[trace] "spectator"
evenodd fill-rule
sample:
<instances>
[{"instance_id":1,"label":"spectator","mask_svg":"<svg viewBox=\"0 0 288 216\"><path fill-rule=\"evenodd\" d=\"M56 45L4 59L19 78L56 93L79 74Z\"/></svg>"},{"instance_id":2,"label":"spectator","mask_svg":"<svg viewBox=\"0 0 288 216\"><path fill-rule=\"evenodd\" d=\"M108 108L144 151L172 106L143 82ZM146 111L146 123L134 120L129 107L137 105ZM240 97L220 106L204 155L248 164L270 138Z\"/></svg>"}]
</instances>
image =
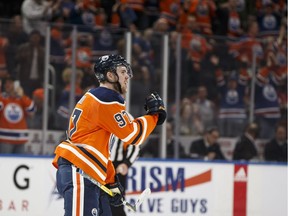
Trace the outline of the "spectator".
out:
<instances>
[{"instance_id":1,"label":"spectator","mask_svg":"<svg viewBox=\"0 0 288 216\"><path fill-rule=\"evenodd\" d=\"M199 112L200 118L204 128L208 128L213 126L217 124L215 124L215 119L216 109L215 105L212 101L207 98L207 90L206 86L202 86L199 86L197 92L197 98L195 102L198 106L199 108Z\"/></svg>"},{"instance_id":2,"label":"spectator","mask_svg":"<svg viewBox=\"0 0 288 216\"><path fill-rule=\"evenodd\" d=\"M0 131L1 135L0 142L0 153L6 153L10 154L13 153L17 154L21 154L25 153L25 144L28 140L28 130L26 120L28 116L33 116L35 109L34 102L28 97L24 93L18 81L16 81L11 77L7 77L4 82L4 91L0 96Z\"/></svg>"},{"instance_id":3,"label":"spectator","mask_svg":"<svg viewBox=\"0 0 288 216\"><path fill-rule=\"evenodd\" d=\"M159 17L160 11L160 3L159 1L151 0L145 0L144 3L145 8L144 12L146 15L147 23L148 27L154 26L153 25Z\"/></svg>"},{"instance_id":4,"label":"spectator","mask_svg":"<svg viewBox=\"0 0 288 216\"><path fill-rule=\"evenodd\" d=\"M0 33L0 79L3 78L5 78L8 74L7 66L6 51L8 47L9 42L7 38L8 37L2 36Z\"/></svg>"},{"instance_id":5,"label":"spectator","mask_svg":"<svg viewBox=\"0 0 288 216\"><path fill-rule=\"evenodd\" d=\"M153 34L151 38L150 39L151 47L153 51L153 57L154 61L153 61L155 69L157 70L161 70L162 66L162 57L163 55L161 51L162 49L163 34L169 33L169 25L166 19L160 18L153 24Z\"/></svg>"},{"instance_id":6,"label":"spectator","mask_svg":"<svg viewBox=\"0 0 288 216\"><path fill-rule=\"evenodd\" d=\"M255 146L255 140L257 137L259 132L259 128L257 124L255 123L249 123L245 129L244 133L239 139L237 142L233 152L233 160L243 160L247 161L256 160L258 159L258 154L257 150Z\"/></svg>"},{"instance_id":7,"label":"spectator","mask_svg":"<svg viewBox=\"0 0 288 216\"><path fill-rule=\"evenodd\" d=\"M54 12L58 10L60 0L56 0L57 4L54 4L54 1L38 0L24 0L21 6L21 9L23 20L24 29L27 34L30 34L33 30L37 30L38 31L44 36L46 33L46 21L51 19L53 15Z\"/></svg>"},{"instance_id":8,"label":"spectator","mask_svg":"<svg viewBox=\"0 0 288 216\"><path fill-rule=\"evenodd\" d=\"M288 23L283 23L280 29L278 37L276 41L275 38L270 37L269 40L267 38L266 50L267 62L271 63L270 64L270 69L272 69L273 74L276 79L278 84L280 84L276 86L277 95L278 95L281 114L281 120L287 120L287 53L286 55L287 47L287 39L285 31L286 32L287 32L286 25Z\"/></svg>"},{"instance_id":9,"label":"spectator","mask_svg":"<svg viewBox=\"0 0 288 216\"><path fill-rule=\"evenodd\" d=\"M195 102L194 104L193 95L189 95L191 96L188 98L183 98L182 101L180 111L180 123L181 121L180 128L180 134L183 135L197 135L202 134L203 130L204 130L203 125L201 121L200 113L198 105Z\"/></svg>"},{"instance_id":10,"label":"spectator","mask_svg":"<svg viewBox=\"0 0 288 216\"><path fill-rule=\"evenodd\" d=\"M160 157L159 153L161 152L160 147L161 143L159 137L153 138L151 137L147 142L141 151L140 154L141 157L147 157L158 158ZM174 127L173 122L170 118L170 120L166 122L166 137L167 135L166 142L167 140L166 147L166 158L174 158L175 150ZM180 142L178 143L177 143L179 150L179 158L188 158L184 148Z\"/></svg>"},{"instance_id":11,"label":"spectator","mask_svg":"<svg viewBox=\"0 0 288 216\"><path fill-rule=\"evenodd\" d=\"M191 143L189 152L192 159L216 160L226 160L221 150L220 146L217 142L217 141L220 136L220 135L219 131L217 127L211 127L206 129L204 134L201 138L196 140Z\"/></svg>"},{"instance_id":12,"label":"spectator","mask_svg":"<svg viewBox=\"0 0 288 216\"><path fill-rule=\"evenodd\" d=\"M148 57L151 61L153 63L154 67L156 67L155 64L155 49L153 42L154 32L152 28L148 28L144 31L143 36L143 49L146 53Z\"/></svg>"},{"instance_id":13,"label":"spectator","mask_svg":"<svg viewBox=\"0 0 288 216\"><path fill-rule=\"evenodd\" d=\"M253 55L256 55L256 63L258 64L264 57L264 52L263 47L260 40L257 38L259 33L259 26L257 22L255 21L250 21L248 25L248 29L246 35L245 35L238 41L229 43L229 52L237 61L240 64L241 68L251 68L252 66L253 59Z\"/></svg>"},{"instance_id":14,"label":"spectator","mask_svg":"<svg viewBox=\"0 0 288 216\"><path fill-rule=\"evenodd\" d=\"M192 116L193 116L192 135L203 135L205 129L203 123L201 119L200 110L200 108L196 102L197 98L198 98L197 89L196 89L193 87L189 89L185 92L186 97L191 101L192 105Z\"/></svg>"},{"instance_id":15,"label":"spectator","mask_svg":"<svg viewBox=\"0 0 288 216\"><path fill-rule=\"evenodd\" d=\"M64 84L65 82L65 87L62 91L59 99L57 111L57 120L55 123L57 129L67 129L67 125L62 123L67 123L70 116L69 103L70 99L71 85L70 85L72 70L71 68L67 68L63 70L62 77ZM77 103L79 99L83 96L83 91L81 87L82 80L83 76L83 73L79 68L76 72L75 93L75 103Z\"/></svg>"},{"instance_id":16,"label":"spectator","mask_svg":"<svg viewBox=\"0 0 288 216\"><path fill-rule=\"evenodd\" d=\"M65 53L64 38L63 31L65 31L63 25L64 23L63 18L58 18L53 22L56 24L51 27L50 54L50 63L54 68L56 73L55 74L56 84L55 88L56 88L58 93L58 88L63 85L63 83L61 77L61 73L64 69L66 65L65 58Z\"/></svg>"},{"instance_id":17,"label":"spectator","mask_svg":"<svg viewBox=\"0 0 288 216\"><path fill-rule=\"evenodd\" d=\"M197 23L200 28L201 33L204 34L208 35L212 35L213 33L212 28L213 30L213 19L215 18L216 6L215 2L210 0L196 0L192 1L190 6L189 11L191 14L195 14L196 20Z\"/></svg>"},{"instance_id":18,"label":"spectator","mask_svg":"<svg viewBox=\"0 0 288 216\"><path fill-rule=\"evenodd\" d=\"M169 24L167 20L163 18L160 18L154 23L153 28L156 34L157 33L163 34L169 32Z\"/></svg>"},{"instance_id":19,"label":"spectator","mask_svg":"<svg viewBox=\"0 0 288 216\"><path fill-rule=\"evenodd\" d=\"M89 26L90 24L91 28L92 29L103 28L106 23L106 16L105 12L102 7L100 0L82 0L83 4L84 13L82 13L82 19L85 20L83 17L86 17L87 22L88 20L87 24L85 22L83 23Z\"/></svg>"},{"instance_id":20,"label":"spectator","mask_svg":"<svg viewBox=\"0 0 288 216\"><path fill-rule=\"evenodd\" d=\"M207 98L211 100L215 103L217 102L218 93L217 92L218 88L215 73L217 69L220 66L222 70L227 70L227 69L223 63L223 61L226 61L230 59L228 57L227 60L225 54L222 50L222 54L219 50L221 46L217 47L218 43L217 45L212 39L211 44L211 46L213 50L210 50L205 57L205 59L201 60L201 64L200 79L200 85L206 86L207 90ZM213 62L213 58L221 55L221 63L219 59L219 65L218 67L215 66ZM222 49L227 47L222 45Z\"/></svg>"},{"instance_id":21,"label":"spectator","mask_svg":"<svg viewBox=\"0 0 288 216\"><path fill-rule=\"evenodd\" d=\"M236 70L229 75L228 82L227 84L221 70L219 69L216 74L218 82L218 86L220 95L220 102L218 118L218 123L220 132L222 136L229 137L236 137L240 136L246 124L247 115L246 112L246 108L244 99L246 91L247 79L247 73L244 69L240 75L240 76L236 74Z\"/></svg>"},{"instance_id":22,"label":"spectator","mask_svg":"<svg viewBox=\"0 0 288 216\"><path fill-rule=\"evenodd\" d=\"M77 41L76 60L76 67L81 68L79 69L85 70L90 69L92 65L92 52L93 38L91 34L89 33L80 33L78 36ZM67 65L70 66L71 66L72 62L72 48L71 48L67 50L66 57Z\"/></svg>"},{"instance_id":23,"label":"spectator","mask_svg":"<svg viewBox=\"0 0 288 216\"><path fill-rule=\"evenodd\" d=\"M106 28L104 28L100 30L96 32L97 33L93 35L93 50L92 48L93 60L94 60L98 58L103 55L108 54L113 54L117 53L116 40L114 37L114 35Z\"/></svg>"},{"instance_id":24,"label":"spectator","mask_svg":"<svg viewBox=\"0 0 288 216\"><path fill-rule=\"evenodd\" d=\"M146 13L144 12L145 8L144 9L145 0L136 1L134 0L123 0L120 2L126 2L128 7L132 9L134 12L136 16L136 20L134 22L135 26L140 30L145 30L146 27L147 29L147 22Z\"/></svg>"},{"instance_id":25,"label":"spectator","mask_svg":"<svg viewBox=\"0 0 288 216\"><path fill-rule=\"evenodd\" d=\"M43 124L42 126L43 120L42 122L43 116L43 108L44 94L44 90L43 88L39 88L33 91L33 100L35 104L36 109L37 108L35 113L34 113L33 117L29 118L27 122L29 128L32 129L38 129L42 128Z\"/></svg>"},{"instance_id":26,"label":"spectator","mask_svg":"<svg viewBox=\"0 0 288 216\"><path fill-rule=\"evenodd\" d=\"M206 82L205 78L211 76L211 70L204 70L203 64L207 55L212 48L211 44L209 44L206 38L199 33L199 27L196 21L195 17L190 15L187 19L187 22L182 31L183 35L182 45L183 49L185 49L187 53L184 57L187 61L186 65L187 65L186 73L183 80L185 86L191 86L197 87L201 84L207 83ZM208 83L208 78L207 81Z\"/></svg>"},{"instance_id":27,"label":"spectator","mask_svg":"<svg viewBox=\"0 0 288 216\"><path fill-rule=\"evenodd\" d=\"M161 20L161 22L166 22L167 24L168 29L174 31L172 30L176 30L177 22L179 18L181 11L181 6L180 1L170 0L163 0L159 2L160 10L160 16L158 21L155 22L157 22Z\"/></svg>"},{"instance_id":28,"label":"spectator","mask_svg":"<svg viewBox=\"0 0 288 216\"><path fill-rule=\"evenodd\" d=\"M43 126L43 114L44 96L44 89L42 88L38 88L33 91L33 96L32 98L35 104L36 110L32 117L28 119L27 120L28 128L31 129L41 129ZM48 111L48 129L55 129L53 123L54 118L55 114L55 107L53 110L53 107L46 105L48 108L47 113Z\"/></svg>"},{"instance_id":29,"label":"spectator","mask_svg":"<svg viewBox=\"0 0 288 216\"><path fill-rule=\"evenodd\" d=\"M192 132L193 124L193 108L192 104L190 100L186 98L185 97L182 101L180 111L180 123L181 121L180 130L180 134L183 135L192 135L193 131Z\"/></svg>"},{"instance_id":30,"label":"spectator","mask_svg":"<svg viewBox=\"0 0 288 216\"><path fill-rule=\"evenodd\" d=\"M80 86L84 89L91 85L95 84L96 79L91 69L93 56L92 52L93 40L92 34L88 33L82 33L78 35L78 39L76 54L76 67L82 71L83 73L83 79L82 86ZM67 65L70 66L72 65L72 48L68 49L66 53L66 57Z\"/></svg>"},{"instance_id":31,"label":"spectator","mask_svg":"<svg viewBox=\"0 0 288 216\"><path fill-rule=\"evenodd\" d=\"M75 17L73 16L75 12L74 13L75 8L77 8L75 1L69 0L62 0L60 5L59 8L61 12L61 16L62 16L66 24L67 23L71 23L71 24L73 23L72 19Z\"/></svg>"},{"instance_id":32,"label":"spectator","mask_svg":"<svg viewBox=\"0 0 288 216\"><path fill-rule=\"evenodd\" d=\"M132 26L136 26L134 24L135 21L136 23L137 17L135 11L131 8L129 6L126 2L118 1L113 7L114 15L118 17L117 18L119 21L119 27L122 28L130 29Z\"/></svg>"},{"instance_id":33,"label":"spectator","mask_svg":"<svg viewBox=\"0 0 288 216\"><path fill-rule=\"evenodd\" d=\"M276 78L272 67L262 67L257 74L257 79L255 85L255 109L254 107L255 120L260 127L259 138L263 138L270 139L274 136L274 129L281 117L279 99L276 91L277 85L281 84ZM268 64L270 64L268 58Z\"/></svg>"},{"instance_id":34,"label":"spectator","mask_svg":"<svg viewBox=\"0 0 288 216\"><path fill-rule=\"evenodd\" d=\"M7 64L8 70L11 75L11 76L16 77L15 58L16 52L18 47L22 44L26 43L28 40L28 36L24 31L23 29L22 18L20 15L15 15L12 19L12 23L9 23L8 29L6 33L7 38L9 42L7 49L6 48Z\"/></svg>"},{"instance_id":35,"label":"spectator","mask_svg":"<svg viewBox=\"0 0 288 216\"><path fill-rule=\"evenodd\" d=\"M140 66L137 61L133 61L132 66L134 72L135 70L135 72L133 76L133 81L131 84L131 98L134 98L132 99L130 104L131 108L130 111L132 115L136 117L144 114L143 107L143 96L148 94L149 93L151 89L150 74L148 68L145 66Z\"/></svg>"},{"instance_id":36,"label":"spectator","mask_svg":"<svg viewBox=\"0 0 288 216\"><path fill-rule=\"evenodd\" d=\"M275 131L275 137L268 142L265 146L264 151L264 157L266 161L286 162L287 162L287 128L285 125L281 124L278 124Z\"/></svg>"},{"instance_id":37,"label":"spectator","mask_svg":"<svg viewBox=\"0 0 288 216\"><path fill-rule=\"evenodd\" d=\"M242 21L240 15L238 11L237 4L239 1L235 0L228 0L228 1L220 5L220 6L217 10L217 16L219 20L219 25L217 29L217 34L224 35L230 37L238 37L242 35L243 33L242 26L243 28Z\"/></svg>"},{"instance_id":38,"label":"spectator","mask_svg":"<svg viewBox=\"0 0 288 216\"><path fill-rule=\"evenodd\" d=\"M76 6L73 11L72 9L71 17L74 17L70 20L74 21L71 23L79 25L77 29L81 29L81 31L86 31L90 32L91 30L103 27L105 25L106 19L105 15L103 14L104 12L99 1L82 0L80 1L74 1L76 2Z\"/></svg>"},{"instance_id":39,"label":"spectator","mask_svg":"<svg viewBox=\"0 0 288 216\"><path fill-rule=\"evenodd\" d=\"M82 31L83 32L90 32L94 29L98 27L98 25L103 25L104 19L102 15L103 12L99 2L98 1L80 0L75 1L71 0L61 0L59 5L59 9L61 12L62 17L64 18L65 22L73 25L77 25L78 30Z\"/></svg>"},{"instance_id":40,"label":"spectator","mask_svg":"<svg viewBox=\"0 0 288 216\"><path fill-rule=\"evenodd\" d=\"M257 21L259 25L260 34L263 36L270 36L277 35L281 25L281 14L273 9L273 4L271 3L264 5L264 9L263 11L258 13L257 16Z\"/></svg>"},{"instance_id":41,"label":"spectator","mask_svg":"<svg viewBox=\"0 0 288 216\"><path fill-rule=\"evenodd\" d=\"M15 57L17 65L18 70L17 71L17 75L24 89L24 92L30 97L32 97L32 92L36 89L42 87L44 79L44 65L45 53L43 45L41 43L42 37L39 31L34 30L30 33L28 42L21 45L18 49Z\"/></svg>"},{"instance_id":42,"label":"spectator","mask_svg":"<svg viewBox=\"0 0 288 216\"><path fill-rule=\"evenodd\" d=\"M100 0L101 7L102 7L106 15L106 23L112 23L113 10L113 6L116 2L116 0L108 0L110 1L104 0Z\"/></svg>"},{"instance_id":43,"label":"spectator","mask_svg":"<svg viewBox=\"0 0 288 216\"><path fill-rule=\"evenodd\" d=\"M155 69L153 64L152 61L150 53L151 50L149 49L148 42L140 33L141 32L135 32L135 35L133 39L132 50L133 61L141 67L145 67L148 70L149 74L149 79L151 83L151 86L152 90L156 91L160 91L158 87L155 82L157 77L157 74L155 73Z\"/></svg>"}]
</instances>

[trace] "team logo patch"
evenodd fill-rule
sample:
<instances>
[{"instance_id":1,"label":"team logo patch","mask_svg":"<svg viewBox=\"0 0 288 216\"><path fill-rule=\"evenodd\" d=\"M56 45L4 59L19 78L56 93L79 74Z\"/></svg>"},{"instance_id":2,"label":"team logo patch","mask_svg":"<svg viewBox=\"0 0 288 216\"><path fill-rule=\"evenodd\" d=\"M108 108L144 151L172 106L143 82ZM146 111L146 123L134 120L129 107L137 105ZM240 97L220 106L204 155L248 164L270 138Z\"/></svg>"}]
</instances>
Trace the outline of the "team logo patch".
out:
<instances>
[{"instance_id":1,"label":"team logo patch","mask_svg":"<svg viewBox=\"0 0 288 216\"><path fill-rule=\"evenodd\" d=\"M233 90L229 90L227 93L226 98L226 102L229 104L235 104L239 102L239 96L237 92L238 91Z\"/></svg>"},{"instance_id":2,"label":"team logo patch","mask_svg":"<svg viewBox=\"0 0 288 216\"><path fill-rule=\"evenodd\" d=\"M6 107L5 105L4 114L4 115L8 122L12 123L16 123L20 122L20 121L23 117L24 114L22 109L18 104L14 103L9 103L9 105L8 103Z\"/></svg>"},{"instance_id":3,"label":"team logo patch","mask_svg":"<svg viewBox=\"0 0 288 216\"><path fill-rule=\"evenodd\" d=\"M91 211L91 214L94 216L98 216L98 210L95 208L94 207Z\"/></svg>"},{"instance_id":4,"label":"team logo patch","mask_svg":"<svg viewBox=\"0 0 288 216\"><path fill-rule=\"evenodd\" d=\"M272 102L277 101L277 94L274 88L274 87L269 84L265 86L264 86L263 90L263 94L266 99Z\"/></svg>"},{"instance_id":5,"label":"team logo patch","mask_svg":"<svg viewBox=\"0 0 288 216\"><path fill-rule=\"evenodd\" d=\"M101 57L101 62L104 61L108 60L109 59L109 55L106 55Z\"/></svg>"}]
</instances>

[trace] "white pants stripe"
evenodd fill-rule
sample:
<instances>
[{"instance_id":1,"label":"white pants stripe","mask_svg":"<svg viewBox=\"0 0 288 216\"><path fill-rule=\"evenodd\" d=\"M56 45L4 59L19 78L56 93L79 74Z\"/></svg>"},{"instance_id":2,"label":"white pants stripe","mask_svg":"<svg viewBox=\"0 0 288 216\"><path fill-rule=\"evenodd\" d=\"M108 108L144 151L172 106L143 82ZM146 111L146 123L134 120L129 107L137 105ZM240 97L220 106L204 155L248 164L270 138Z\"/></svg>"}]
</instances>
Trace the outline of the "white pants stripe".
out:
<instances>
[{"instance_id":1,"label":"white pants stripe","mask_svg":"<svg viewBox=\"0 0 288 216\"><path fill-rule=\"evenodd\" d=\"M72 171L73 185L73 201L72 212L72 216L84 216L84 180L82 176L78 173L77 174L76 169L73 165L72 167Z\"/></svg>"}]
</instances>

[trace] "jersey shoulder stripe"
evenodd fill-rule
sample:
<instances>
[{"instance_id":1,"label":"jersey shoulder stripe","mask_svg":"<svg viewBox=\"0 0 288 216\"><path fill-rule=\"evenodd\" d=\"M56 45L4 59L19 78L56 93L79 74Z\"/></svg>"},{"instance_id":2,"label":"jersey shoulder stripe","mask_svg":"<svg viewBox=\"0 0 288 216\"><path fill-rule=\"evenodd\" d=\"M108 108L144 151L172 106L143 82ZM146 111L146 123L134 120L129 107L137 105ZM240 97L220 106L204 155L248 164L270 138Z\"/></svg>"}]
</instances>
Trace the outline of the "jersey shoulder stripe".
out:
<instances>
[{"instance_id":1,"label":"jersey shoulder stripe","mask_svg":"<svg viewBox=\"0 0 288 216\"><path fill-rule=\"evenodd\" d=\"M100 100L100 101L108 103L111 102L117 102L123 104L124 104L124 99L120 94L113 90L103 87L100 87L96 88L89 90L90 95L91 94Z\"/></svg>"}]
</instances>

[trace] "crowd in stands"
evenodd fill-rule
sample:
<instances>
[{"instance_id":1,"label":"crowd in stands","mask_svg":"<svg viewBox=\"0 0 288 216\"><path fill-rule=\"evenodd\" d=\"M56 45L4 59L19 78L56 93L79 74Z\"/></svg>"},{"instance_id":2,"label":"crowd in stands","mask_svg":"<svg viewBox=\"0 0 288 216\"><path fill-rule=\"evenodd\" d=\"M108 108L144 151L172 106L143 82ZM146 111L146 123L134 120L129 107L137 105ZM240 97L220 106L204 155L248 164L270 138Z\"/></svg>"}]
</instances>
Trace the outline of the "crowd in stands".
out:
<instances>
[{"instance_id":1,"label":"crowd in stands","mask_svg":"<svg viewBox=\"0 0 288 216\"><path fill-rule=\"evenodd\" d=\"M95 86L97 82L91 69L94 59L102 55L116 53L125 54L124 31L131 31L133 35L132 46L132 68L134 72L131 108L132 115L140 115L143 110L143 99L150 92L154 90L160 91L162 63L162 35L169 34L169 47L168 114L170 118L175 117L175 87L177 51L177 39L181 33L181 101L180 116L181 120L180 135L205 135L210 127L217 126L221 137L238 137L242 135L249 121L251 102L251 92L254 91L253 116L259 128L258 138L273 139L276 127L287 124L287 3L283 0L158 0L48 0L18 0L18 9L11 3L11 8L1 7L3 14L0 24L0 79L11 76L19 80L27 96L32 97L43 98L43 82L44 70L46 26L51 25L50 63L56 71L56 98L58 119L67 117L70 84L69 80L72 66L73 28L77 26L76 56L77 82L75 101L91 86ZM63 129L63 125L52 124L52 129Z\"/></svg>"}]
</instances>

